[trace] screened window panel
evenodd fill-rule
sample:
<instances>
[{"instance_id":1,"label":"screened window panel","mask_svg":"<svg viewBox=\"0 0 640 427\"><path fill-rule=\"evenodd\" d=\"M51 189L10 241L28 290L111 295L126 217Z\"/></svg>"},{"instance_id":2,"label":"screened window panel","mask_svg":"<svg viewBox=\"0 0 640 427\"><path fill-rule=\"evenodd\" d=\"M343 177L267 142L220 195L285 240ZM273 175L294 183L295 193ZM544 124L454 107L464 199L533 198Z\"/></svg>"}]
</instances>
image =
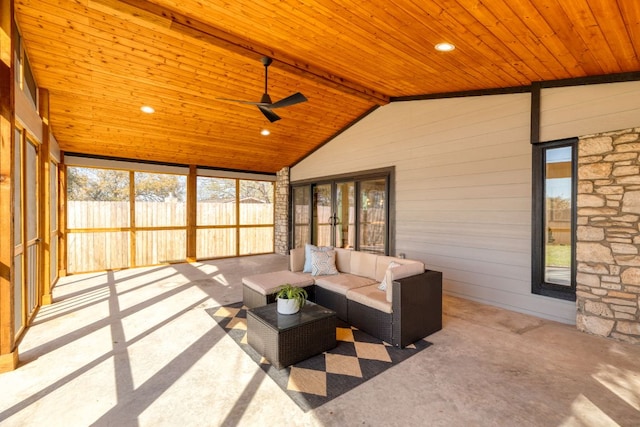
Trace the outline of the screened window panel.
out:
<instances>
[{"instance_id":1,"label":"screened window panel","mask_svg":"<svg viewBox=\"0 0 640 427\"><path fill-rule=\"evenodd\" d=\"M252 227L248 228L240 228L240 255L247 255L254 254L269 253L274 251L274 231L273 227Z\"/></svg>"},{"instance_id":2,"label":"screened window panel","mask_svg":"<svg viewBox=\"0 0 640 427\"><path fill-rule=\"evenodd\" d=\"M186 226L186 176L166 174L135 172L135 221L136 227Z\"/></svg>"},{"instance_id":3,"label":"screened window panel","mask_svg":"<svg viewBox=\"0 0 640 427\"><path fill-rule=\"evenodd\" d=\"M236 228L225 228L221 229L200 229L196 231L197 245L196 254L197 258L205 258L228 257L236 255Z\"/></svg>"},{"instance_id":4,"label":"screened window panel","mask_svg":"<svg viewBox=\"0 0 640 427\"><path fill-rule=\"evenodd\" d=\"M22 133L18 128L15 131L14 160L14 175L15 179L14 186L14 244L17 246L22 243L22 207L21 203L22 199L22 183L21 164L22 154L21 146Z\"/></svg>"},{"instance_id":5,"label":"screened window panel","mask_svg":"<svg viewBox=\"0 0 640 427\"><path fill-rule=\"evenodd\" d=\"M204 177L197 177L197 225L237 225L236 196L236 179L231 179Z\"/></svg>"},{"instance_id":6,"label":"screened window panel","mask_svg":"<svg viewBox=\"0 0 640 427\"><path fill-rule=\"evenodd\" d=\"M67 269L69 273L125 268L129 266L129 232L97 232L93 233L69 233L67 236Z\"/></svg>"},{"instance_id":7,"label":"screened window panel","mask_svg":"<svg viewBox=\"0 0 640 427\"><path fill-rule=\"evenodd\" d=\"M67 172L67 224L70 229L79 228L124 228L130 226L129 173L125 171L77 167L68 167Z\"/></svg>"},{"instance_id":8,"label":"screened window panel","mask_svg":"<svg viewBox=\"0 0 640 427\"><path fill-rule=\"evenodd\" d=\"M37 188L37 148L31 143L26 143L26 171L25 169L26 203L25 208L26 212L26 236L27 241L34 239L38 237L38 220L37 215L38 211Z\"/></svg>"},{"instance_id":9,"label":"screened window panel","mask_svg":"<svg viewBox=\"0 0 640 427\"><path fill-rule=\"evenodd\" d=\"M160 230L140 231L136 231L136 265L151 265L169 262L179 262L186 260L186 230Z\"/></svg>"},{"instance_id":10,"label":"screened window panel","mask_svg":"<svg viewBox=\"0 0 640 427\"><path fill-rule=\"evenodd\" d=\"M262 181L240 180L240 225L249 225L274 224L274 190L275 186L273 182Z\"/></svg>"}]
</instances>

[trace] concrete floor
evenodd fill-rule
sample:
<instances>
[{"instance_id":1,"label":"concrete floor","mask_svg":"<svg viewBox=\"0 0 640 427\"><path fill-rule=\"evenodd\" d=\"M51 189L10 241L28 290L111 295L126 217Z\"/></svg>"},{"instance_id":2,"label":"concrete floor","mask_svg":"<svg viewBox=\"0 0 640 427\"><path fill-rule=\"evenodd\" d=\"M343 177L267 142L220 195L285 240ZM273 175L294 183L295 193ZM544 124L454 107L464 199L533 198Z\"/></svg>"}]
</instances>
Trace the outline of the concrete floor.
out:
<instances>
[{"instance_id":1,"label":"concrete floor","mask_svg":"<svg viewBox=\"0 0 640 427\"><path fill-rule=\"evenodd\" d=\"M54 304L42 308L20 347L21 366L17 370L0 375L0 425L5 426L270 426L274 425L327 426L407 426L640 426L640 347L581 333L569 326L452 297L444 298L444 329L428 338L435 345L316 410L304 413L251 361L205 312L204 308L241 300L241 276L286 268L287 258L276 254L259 256L72 276L61 279L54 292Z\"/></svg>"}]
</instances>

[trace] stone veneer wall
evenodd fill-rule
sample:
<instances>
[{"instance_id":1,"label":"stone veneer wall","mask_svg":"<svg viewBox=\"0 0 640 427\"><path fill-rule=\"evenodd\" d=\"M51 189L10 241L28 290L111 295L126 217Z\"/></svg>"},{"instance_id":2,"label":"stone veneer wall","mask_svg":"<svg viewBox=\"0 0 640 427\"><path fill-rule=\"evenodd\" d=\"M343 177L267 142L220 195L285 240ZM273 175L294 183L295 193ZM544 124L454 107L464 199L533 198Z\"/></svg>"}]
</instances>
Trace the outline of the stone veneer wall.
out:
<instances>
[{"instance_id":1,"label":"stone veneer wall","mask_svg":"<svg viewBox=\"0 0 640 427\"><path fill-rule=\"evenodd\" d=\"M286 167L277 172L276 179L275 214L275 230L274 235L275 253L286 255L289 254L289 200L290 174L290 169Z\"/></svg>"},{"instance_id":2,"label":"stone veneer wall","mask_svg":"<svg viewBox=\"0 0 640 427\"><path fill-rule=\"evenodd\" d=\"M581 137L579 141L577 215L577 313L577 326L579 330L634 343L640 343L640 188L640 128L636 128Z\"/></svg>"}]
</instances>

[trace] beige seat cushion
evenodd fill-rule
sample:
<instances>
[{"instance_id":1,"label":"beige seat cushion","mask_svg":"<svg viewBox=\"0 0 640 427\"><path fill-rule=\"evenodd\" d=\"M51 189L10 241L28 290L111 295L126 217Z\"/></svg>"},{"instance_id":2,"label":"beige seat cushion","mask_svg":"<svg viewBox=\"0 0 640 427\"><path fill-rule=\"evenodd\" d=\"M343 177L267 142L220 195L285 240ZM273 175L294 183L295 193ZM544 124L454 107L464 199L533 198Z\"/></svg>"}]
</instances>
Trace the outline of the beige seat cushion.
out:
<instances>
[{"instance_id":1,"label":"beige seat cushion","mask_svg":"<svg viewBox=\"0 0 640 427\"><path fill-rule=\"evenodd\" d=\"M376 282L372 279L365 277L344 273L330 276L319 276L315 277L315 281L316 285L328 290L342 295L346 295L347 291L351 289L369 285Z\"/></svg>"},{"instance_id":2,"label":"beige seat cushion","mask_svg":"<svg viewBox=\"0 0 640 427\"><path fill-rule=\"evenodd\" d=\"M279 287L287 283L297 287L304 287L313 285L314 281L310 274L295 272L285 270L275 272L258 274L242 278L242 283L252 289L264 295L268 295L274 293L277 289Z\"/></svg>"},{"instance_id":3,"label":"beige seat cushion","mask_svg":"<svg viewBox=\"0 0 640 427\"><path fill-rule=\"evenodd\" d=\"M378 289L378 283L363 287L352 289L349 290L346 295L347 299L364 305L386 313L392 313L392 304L386 300L386 292L385 292Z\"/></svg>"}]
</instances>

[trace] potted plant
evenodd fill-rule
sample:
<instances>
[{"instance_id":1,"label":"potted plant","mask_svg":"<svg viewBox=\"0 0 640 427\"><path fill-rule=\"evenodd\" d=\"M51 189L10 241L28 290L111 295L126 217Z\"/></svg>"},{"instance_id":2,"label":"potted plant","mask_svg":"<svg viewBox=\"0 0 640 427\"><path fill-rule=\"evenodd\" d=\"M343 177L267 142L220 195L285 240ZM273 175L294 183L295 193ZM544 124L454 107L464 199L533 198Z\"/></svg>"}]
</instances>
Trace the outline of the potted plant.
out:
<instances>
[{"instance_id":1,"label":"potted plant","mask_svg":"<svg viewBox=\"0 0 640 427\"><path fill-rule=\"evenodd\" d=\"M277 311L281 314L295 314L304 306L308 295L304 288L292 286L291 284L284 284L276 291L277 305Z\"/></svg>"}]
</instances>

